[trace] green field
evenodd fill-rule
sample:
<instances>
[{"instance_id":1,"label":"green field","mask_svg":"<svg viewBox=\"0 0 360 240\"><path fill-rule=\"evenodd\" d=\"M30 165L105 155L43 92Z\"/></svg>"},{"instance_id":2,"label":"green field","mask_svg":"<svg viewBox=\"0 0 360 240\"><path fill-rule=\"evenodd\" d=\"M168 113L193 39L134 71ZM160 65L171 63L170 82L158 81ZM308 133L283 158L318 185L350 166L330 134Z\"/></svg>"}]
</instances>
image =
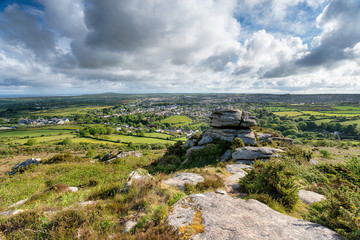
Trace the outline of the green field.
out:
<instances>
[{"instance_id":1,"label":"green field","mask_svg":"<svg viewBox=\"0 0 360 240\"><path fill-rule=\"evenodd\" d=\"M161 122L163 123L178 124L190 124L192 123L192 119L186 116L180 115L174 115L176 116L171 116L162 120Z\"/></svg>"},{"instance_id":2,"label":"green field","mask_svg":"<svg viewBox=\"0 0 360 240\"><path fill-rule=\"evenodd\" d=\"M273 112L279 112L292 111L296 111L297 109L290 108L284 107L266 107L267 109Z\"/></svg>"},{"instance_id":3,"label":"green field","mask_svg":"<svg viewBox=\"0 0 360 240\"><path fill-rule=\"evenodd\" d=\"M129 143L131 142L135 144L153 144L160 143L165 144L167 143L172 144L176 142L173 140L168 140L155 138L145 137L132 136L122 135L110 135L109 138L109 140L114 141L121 140L119 141Z\"/></svg>"},{"instance_id":4,"label":"green field","mask_svg":"<svg viewBox=\"0 0 360 240\"><path fill-rule=\"evenodd\" d=\"M52 130L46 129L31 129L27 130L16 130L4 132L0 132L0 137L8 137L6 138L13 137L21 138L26 137L39 137L43 135L46 136L58 135L63 134L69 134L74 131L72 130L66 130L56 129Z\"/></svg>"},{"instance_id":5,"label":"green field","mask_svg":"<svg viewBox=\"0 0 360 240\"><path fill-rule=\"evenodd\" d=\"M301 112L293 111L287 111L283 112L274 112L275 115L281 116L285 116L292 117L301 116L302 114Z\"/></svg>"},{"instance_id":6,"label":"green field","mask_svg":"<svg viewBox=\"0 0 360 240\"><path fill-rule=\"evenodd\" d=\"M67 134L63 134L65 135L56 135L52 136L38 137L34 138L36 139L38 144L44 143L48 144L52 143L56 143L66 139L67 138L72 139L76 137L73 135ZM27 137L26 139L17 139L7 142L10 143L15 143L24 144L28 141Z\"/></svg>"}]
</instances>

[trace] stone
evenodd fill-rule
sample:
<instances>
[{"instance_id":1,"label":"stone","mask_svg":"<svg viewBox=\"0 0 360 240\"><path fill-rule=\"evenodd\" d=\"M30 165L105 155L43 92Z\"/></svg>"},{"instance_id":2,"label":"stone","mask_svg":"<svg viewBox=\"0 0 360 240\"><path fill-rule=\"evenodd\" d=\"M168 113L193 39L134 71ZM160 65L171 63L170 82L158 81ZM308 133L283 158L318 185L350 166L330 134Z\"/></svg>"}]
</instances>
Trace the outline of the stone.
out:
<instances>
[{"instance_id":1,"label":"stone","mask_svg":"<svg viewBox=\"0 0 360 240\"><path fill-rule=\"evenodd\" d=\"M208 193L190 195L180 200L172 206L173 208L166 220L167 223L180 231L195 240L203 239L210 240L225 239L240 240L244 239L249 240L256 240L260 239L271 240L337 240L343 239L337 233L321 225L307 221L291 217L281 213L277 212L259 201L253 199L245 200L225 195L208 192Z\"/></svg>"},{"instance_id":2,"label":"stone","mask_svg":"<svg viewBox=\"0 0 360 240\"><path fill-rule=\"evenodd\" d=\"M137 222L133 221L128 221L125 223L124 232L129 232L136 226Z\"/></svg>"},{"instance_id":3,"label":"stone","mask_svg":"<svg viewBox=\"0 0 360 240\"><path fill-rule=\"evenodd\" d=\"M258 137L260 143L269 142L273 141L272 140L271 137L272 139L272 134L266 133L257 133L257 137Z\"/></svg>"},{"instance_id":4,"label":"stone","mask_svg":"<svg viewBox=\"0 0 360 240\"><path fill-rule=\"evenodd\" d=\"M9 206L8 208L12 208L24 205L28 200L29 199L25 199L21 200Z\"/></svg>"},{"instance_id":5,"label":"stone","mask_svg":"<svg viewBox=\"0 0 360 240\"><path fill-rule=\"evenodd\" d=\"M312 165L318 165L319 164L318 161L317 161L314 159L310 159L309 163Z\"/></svg>"},{"instance_id":6,"label":"stone","mask_svg":"<svg viewBox=\"0 0 360 240\"><path fill-rule=\"evenodd\" d=\"M270 139L273 141L281 141L286 143L290 145L292 145L294 142L294 140L290 138L282 137L274 137Z\"/></svg>"},{"instance_id":7,"label":"stone","mask_svg":"<svg viewBox=\"0 0 360 240\"><path fill-rule=\"evenodd\" d=\"M204 145L210 143L214 141L212 137L210 135L206 134L204 135L203 135L201 139L198 143L199 146Z\"/></svg>"},{"instance_id":8,"label":"stone","mask_svg":"<svg viewBox=\"0 0 360 240\"><path fill-rule=\"evenodd\" d=\"M220 189L218 190L216 190L215 193L223 195L226 195L227 194L226 190Z\"/></svg>"},{"instance_id":9,"label":"stone","mask_svg":"<svg viewBox=\"0 0 360 240\"><path fill-rule=\"evenodd\" d=\"M245 171L242 169L247 169L251 170L252 168L252 166L251 165L241 164L227 164L229 165L225 165L227 166L225 167L228 172L232 174L240 172L241 172Z\"/></svg>"},{"instance_id":10,"label":"stone","mask_svg":"<svg viewBox=\"0 0 360 240\"><path fill-rule=\"evenodd\" d=\"M201 175L193 173L180 173L175 176L165 181L162 181L162 183L172 186L176 187L180 190L184 190L185 188L185 184L190 184L195 185L200 182L203 182L204 180L204 179Z\"/></svg>"},{"instance_id":11,"label":"stone","mask_svg":"<svg viewBox=\"0 0 360 240\"><path fill-rule=\"evenodd\" d=\"M326 200L325 196L317 193L315 192L304 190L299 190L299 196L300 200L301 200L307 204L311 205L310 204L312 203L324 200Z\"/></svg>"},{"instance_id":12,"label":"stone","mask_svg":"<svg viewBox=\"0 0 360 240\"><path fill-rule=\"evenodd\" d=\"M130 156L133 156L138 158L142 156L142 153L138 151L130 151L128 152L119 152L116 157L117 158L122 158Z\"/></svg>"},{"instance_id":13,"label":"stone","mask_svg":"<svg viewBox=\"0 0 360 240\"><path fill-rule=\"evenodd\" d=\"M0 215L5 216L11 216L19 214L24 212L27 210L19 209L17 210L13 210L2 212L1 211Z\"/></svg>"},{"instance_id":14,"label":"stone","mask_svg":"<svg viewBox=\"0 0 360 240\"><path fill-rule=\"evenodd\" d=\"M231 157L231 150L226 150L224 154L221 156L220 161L220 162L224 162L229 160Z\"/></svg>"},{"instance_id":15,"label":"stone","mask_svg":"<svg viewBox=\"0 0 360 240\"><path fill-rule=\"evenodd\" d=\"M140 168L138 168L130 173L127 179L124 187L124 191L128 191L128 190L134 182L135 181L144 181L149 180L153 178L148 172L147 170Z\"/></svg>"},{"instance_id":16,"label":"stone","mask_svg":"<svg viewBox=\"0 0 360 240\"><path fill-rule=\"evenodd\" d=\"M189 156L195 152L196 151L201 149L205 147L206 146L195 146L187 150L186 155Z\"/></svg>"},{"instance_id":17,"label":"stone","mask_svg":"<svg viewBox=\"0 0 360 240\"><path fill-rule=\"evenodd\" d=\"M257 124L256 119L255 117L251 115L251 113L244 111L242 111L242 116L241 120L240 127L244 127L248 128L249 127L256 126Z\"/></svg>"},{"instance_id":18,"label":"stone","mask_svg":"<svg viewBox=\"0 0 360 240\"><path fill-rule=\"evenodd\" d=\"M184 147L191 147L195 146L195 144L197 140L198 139L193 139L192 138L188 139L186 142L185 140Z\"/></svg>"},{"instance_id":19,"label":"stone","mask_svg":"<svg viewBox=\"0 0 360 240\"><path fill-rule=\"evenodd\" d=\"M230 142L234 140L235 138L239 138L243 141L245 145L257 145L257 141L254 132L250 129L231 129L225 128L227 129L216 128L213 128L209 129L204 133L203 138L208 136L209 137L213 139L217 139Z\"/></svg>"},{"instance_id":20,"label":"stone","mask_svg":"<svg viewBox=\"0 0 360 240\"><path fill-rule=\"evenodd\" d=\"M39 158L31 158L25 161L15 165L12 169L11 171L7 172L7 174L12 175L14 175L16 172L23 171L31 165L39 165L41 163L41 159Z\"/></svg>"},{"instance_id":21,"label":"stone","mask_svg":"<svg viewBox=\"0 0 360 240\"><path fill-rule=\"evenodd\" d=\"M113 152L108 153L98 160L101 162L109 160L115 157L116 157L117 153L116 155L115 151L111 151Z\"/></svg>"},{"instance_id":22,"label":"stone","mask_svg":"<svg viewBox=\"0 0 360 240\"><path fill-rule=\"evenodd\" d=\"M83 207L93 205L97 204L96 203L96 201L85 201L77 203L78 206Z\"/></svg>"},{"instance_id":23,"label":"stone","mask_svg":"<svg viewBox=\"0 0 360 240\"><path fill-rule=\"evenodd\" d=\"M235 128L239 127L242 117L242 111L238 110L228 109L217 109L212 113L210 117L211 121L210 126L215 127L231 127Z\"/></svg>"},{"instance_id":24,"label":"stone","mask_svg":"<svg viewBox=\"0 0 360 240\"><path fill-rule=\"evenodd\" d=\"M77 187L69 187L69 191L74 192L76 192L80 189Z\"/></svg>"},{"instance_id":25,"label":"stone","mask_svg":"<svg viewBox=\"0 0 360 240\"><path fill-rule=\"evenodd\" d=\"M236 148L232 155L232 159L237 160L247 160L264 159L268 159L271 157L280 157L279 153L281 153L285 151L279 149L267 147L256 147L248 146L246 147Z\"/></svg>"},{"instance_id":26,"label":"stone","mask_svg":"<svg viewBox=\"0 0 360 240\"><path fill-rule=\"evenodd\" d=\"M247 175L247 172L242 169L249 169L252 167L242 164L230 164L226 166L226 169L231 175L225 178L225 181L224 181L227 192L232 193L238 193L240 187L239 180Z\"/></svg>"}]
</instances>

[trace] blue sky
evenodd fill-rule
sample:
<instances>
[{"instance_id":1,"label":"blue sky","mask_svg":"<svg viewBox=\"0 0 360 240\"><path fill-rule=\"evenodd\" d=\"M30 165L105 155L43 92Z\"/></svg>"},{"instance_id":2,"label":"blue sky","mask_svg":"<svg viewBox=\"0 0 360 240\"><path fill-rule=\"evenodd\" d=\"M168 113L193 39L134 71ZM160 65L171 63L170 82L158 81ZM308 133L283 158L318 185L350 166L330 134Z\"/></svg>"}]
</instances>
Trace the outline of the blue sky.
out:
<instances>
[{"instance_id":1,"label":"blue sky","mask_svg":"<svg viewBox=\"0 0 360 240\"><path fill-rule=\"evenodd\" d=\"M360 22L360 1L355 0L172 0L145 1L141 0L36 0L32 1L2 0L0 4L0 96L13 95L59 95L110 92L131 93L186 92L277 93L360 93L360 29L356 23Z\"/></svg>"}]
</instances>

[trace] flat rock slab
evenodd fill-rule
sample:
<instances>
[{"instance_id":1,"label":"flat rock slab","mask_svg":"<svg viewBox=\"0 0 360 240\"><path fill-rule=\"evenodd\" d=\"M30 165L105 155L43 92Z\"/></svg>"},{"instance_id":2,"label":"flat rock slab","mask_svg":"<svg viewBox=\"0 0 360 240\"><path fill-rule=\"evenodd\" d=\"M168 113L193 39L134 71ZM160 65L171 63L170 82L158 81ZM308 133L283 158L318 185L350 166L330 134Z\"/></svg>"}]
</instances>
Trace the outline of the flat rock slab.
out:
<instances>
[{"instance_id":1,"label":"flat rock slab","mask_svg":"<svg viewBox=\"0 0 360 240\"><path fill-rule=\"evenodd\" d=\"M233 174L239 172L244 172L243 168L244 169L250 169L248 170L252 169L252 166L251 165L241 164L228 164L227 166L226 164L226 169L228 172Z\"/></svg>"},{"instance_id":2,"label":"flat rock slab","mask_svg":"<svg viewBox=\"0 0 360 240\"><path fill-rule=\"evenodd\" d=\"M203 182L204 180L204 179L201 175L193 173L179 173L174 177L162 182L163 183L168 185L177 187L180 190L184 190L185 188L185 184L190 184L195 185L200 182Z\"/></svg>"},{"instance_id":3,"label":"flat rock slab","mask_svg":"<svg viewBox=\"0 0 360 240\"><path fill-rule=\"evenodd\" d=\"M214 139L213 140L217 139L230 142L234 140L235 138L239 138L243 141L245 145L257 145L257 143L255 135L253 131L249 128L238 129L222 128L209 128L211 129L206 130L199 143L199 145L208 144L210 141L210 139ZM206 141L202 141L202 139L206 139Z\"/></svg>"},{"instance_id":4,"label":"flat rock slab","mask_svg":"<svg viewBox=\"0 0 360 240\"><path fill-rule=\"evenodd\" d=\"M321 201L326 199L324 195L319 194L315 192L304 190L299 190L299 196L300 200L301 200L307 204L312 204L310 203Z\"/></svg>"},{"instance_id":5,"label":"flat rock slab","mask_svg":"<svg viewBox=\"0 0 360 240\"><path fill-rule=\"evenodd\" d=\"M212 193L205 193L203 194L196 194L190 195L180 200L173 206L173 210L169 215L166 220L168 224L186 233L186 229L192 228L194 231L191 239L200 240L198 239L209 240L227 239L236 240L257 240L261 239L270 240L340 240L341 238L337 233L325 227L318 224L294 218L275 211L259 201L251 199L246 200L230 197L232 196Z\"/></svg>"},{"instance_id":6,"label":"flat rock slab","mask_svg":"<svg viewBox=\"0 0 360 240\"><path fill-rule=\"evenodd\" d=\"M237 149L233 152L232 157L235 160L248 160L263 159L267 159L273 156L276 157L280 157L279 153L285 152L283 150L274 148L266 147L256 147L246 146L248 147L235 148Z\"/></svg>"}]
</instances>

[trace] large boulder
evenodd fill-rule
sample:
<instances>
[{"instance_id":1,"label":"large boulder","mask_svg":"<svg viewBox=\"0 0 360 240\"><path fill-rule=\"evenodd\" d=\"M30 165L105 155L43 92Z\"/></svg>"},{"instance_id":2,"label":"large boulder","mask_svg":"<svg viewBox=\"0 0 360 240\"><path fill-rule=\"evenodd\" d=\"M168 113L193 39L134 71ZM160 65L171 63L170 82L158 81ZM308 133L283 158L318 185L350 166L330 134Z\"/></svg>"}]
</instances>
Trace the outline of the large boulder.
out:
<instances>
[{"instance_id":1,"label":"large boulder","mask_svg":"<svg viewBox=\"0 0 360 240\"><path fill-rule=\"evenodd\" d=\"M180 190L184 190L185 188L185 184L188 184L195 185L200 182L204 182L204 178L201 175L193 173L180 173L175 176L174 177L162 182L163 183L172 186L176 187Z\"/></svg>"},{"instance_id":2,"label":"large boulder","mask_svg":"<svg viewBox=\"0 0 360 240\"><path fill-rule=\"evenodd\" d=\"M41 159L39 158L31 158L27 160L18 164L17 164L13 167L11 171L7 172L7 174L12 175L16 174L14 173L25 171L29 166L34 165L39 165L41 163Z\"/></svg>"},{"instance_id":3,"label":"large boulder","mask_svg":"<svg viewBox=\"0 0 360 240\"><path fill-rule=\"evenodd\" d=\"M247 200L232 197L225 194L210 193L192 194L180 200L173 206L173 210L166 219L167 223L180 231L188 238L192 237L193 240L205 239L210 240L225 239L240 240L244 239L249 240L256 240L260 239L273 240L340 240L341 238L337 233L321 225L303 220L294 218L275 211L259 201L251 199Z\"/></svg>"},{"instance_id":4,"label":"large boulder","mask_svg":"<svg viewBox=\"0 0 360 240\"><path fill-rule=\"evenodd\" d=\"M241 138L245 145L257 145L256 137L255 136L254 132L250 129L249 128L243 129L232 129L228 128L224 129L218 128L211 128L206 131L203 135L201 140L199 141L198 145L203 145L209 143L209 141L202 141L202 139L217 139L230 142L234 140L236 138Z\"/></svg>"},{"instance_id":5,"label":"large boulder","mask_svg":"<svg viewBox=\"0 0 360 240\"><path fill-rule=\"evenodd\" d=\"M248 146L246 147L236 148L231 157L235 160L247 160L264 159L268 159L271 157L280 157L279 153L285 152L283 150L274 148L266 147L256 147Z\"/></svg>"},{"instance_id":6,"label":"large boulder","mask_svg":"<svg viewBox=\"0 0 360 240\"><path fill-rule=\"evenodd\" d=\"M254 126L257 124L255 118L248 112L242 111L235 109L218 109L214 111L210 117L211 121L210 125L213 127L218 128L240 128L244 127L246 128Z\"/></svg>"}]
</instances>

